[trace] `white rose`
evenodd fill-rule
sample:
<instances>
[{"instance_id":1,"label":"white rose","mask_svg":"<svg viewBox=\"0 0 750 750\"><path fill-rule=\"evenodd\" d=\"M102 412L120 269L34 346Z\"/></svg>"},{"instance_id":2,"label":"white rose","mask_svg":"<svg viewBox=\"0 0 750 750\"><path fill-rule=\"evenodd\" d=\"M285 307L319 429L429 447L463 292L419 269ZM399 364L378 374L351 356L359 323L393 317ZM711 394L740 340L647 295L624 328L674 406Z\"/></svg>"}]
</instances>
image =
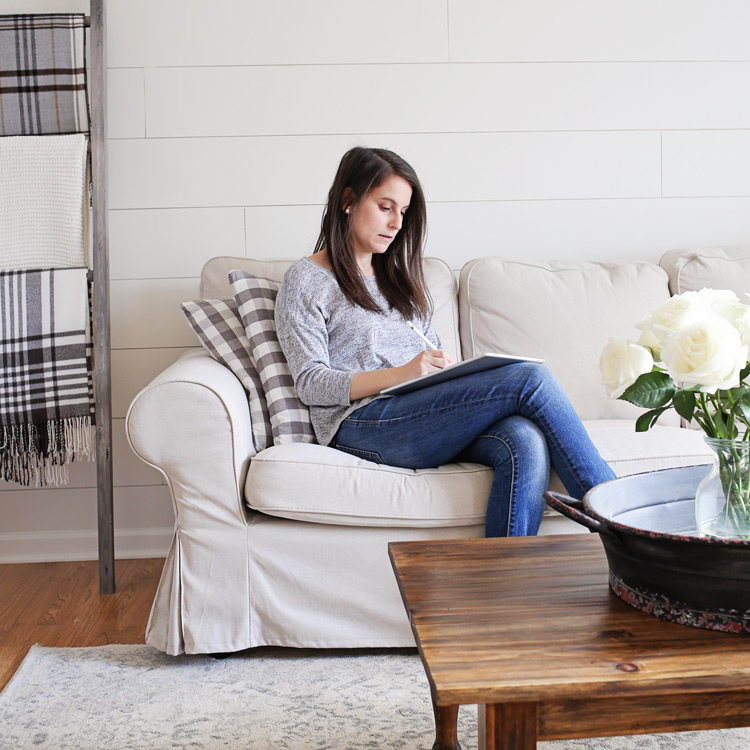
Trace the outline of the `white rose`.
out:
<instances>
[{"instance_id":1,"label":"white rose","mask_svg":"<svg viewBox=\"0 0 750 750\"><path fill-rule=\"evenodd\" d=\"M665 339L676 332L681 330L688 326L699 316L710 309L710 303L706 297L701 297L698 292L690 291L670 298L666 303L643 318L636 326L643 332L638 343L653 350L656 356L660 356L659 351Z\"/></svg>"},{"instance_id":2,"label":"white rose","mask_svg":"<svg viewBox=\"0 0 750 750\"><path fill-rule=\"evenodd\" d=\"M599 363L602 374L602 381L611 399L617 399L642 374L652 371L654 363L651 353L644 347L624 339L610 339L601 354Z\"/></svg>"},{"instance_id":3,"label":"white rose","mask_svg":"<svg viewBox=\"0 0 750 750\"><path fill-rule=\"evenodd\" d=\"M742 344L747 345L750 350L750 306L745 305L739 304L743 309L740 311L734 321L734 326L739 332Z\"/></svg>"},{"instance_id":4,"label":"white rose","mask_svg":"<svg viewBox=\"0 0 750 750\"><path fill-rule=\"evenodd\" d=\"M661 344L661 340L652 329L650 325L645 325L637 343L641 346L651 350L657 358ZM640 327L643 325L644 321L637 325Z\"/></svg>"},{"instance_id":5,"label":"white rose","mask_svg":"<svg viewBox=\"0 0 750 750\"><path fill-rule=\"evenodd\" d=\"M735 293L728 290L717 290L705 288L698 292L699 296L709 304L712 310L729 322L738 330L743 344L750 345L750 306L741 303Z\"/></svg>"},{"instance_id":6,"label":"white rose","mask_svg":"<svg viewBox=\"0 0 750 750\"><path fill-rule=\"evenodd\" d=\"M719 389L727 389L739 386L739 372L747 362L748 346L742 344L739 333L734 326L715 312L708 311L697 320L664 340L661 351L661 356L669 374L673 379L687 386L699 385L702 392L714 393Z\"/></svg>"},{"instance_id":7,"label":"white rose","mask_svg":"<svg viewBox=\"0 0 750 750\"><path fill-rule=\"evenodd\" d=\"M709 288L702 288L697 294L699 298L704 301L718 312L717 308L724 304L738 303L739 299L735 293L729 290L720 290Z\"/></svg>"}]
</instances>

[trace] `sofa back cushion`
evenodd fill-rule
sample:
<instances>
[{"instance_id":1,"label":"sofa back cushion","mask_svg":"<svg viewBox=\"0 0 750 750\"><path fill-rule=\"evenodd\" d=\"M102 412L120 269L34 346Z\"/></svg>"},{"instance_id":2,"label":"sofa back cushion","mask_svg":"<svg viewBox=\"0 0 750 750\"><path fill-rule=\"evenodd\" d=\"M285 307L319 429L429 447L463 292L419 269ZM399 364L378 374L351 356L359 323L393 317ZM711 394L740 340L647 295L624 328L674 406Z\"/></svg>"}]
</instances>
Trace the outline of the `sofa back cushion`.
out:
<instances>
[{"instance_id":1,"label":"sofa back cushion","mask_svg":"<svg viewBox=\"0 0 750 750\"><path fill-rule=\"evenodd\" d=\"M589 262L514 260L496 257L470 261L461 271L459 285L460 332L463 355L469 358L485 351L542 358L561 383L581 419L634 419L644 411L626 402L609 399L602 384L598 362L602 350L610 337L637 340L640 333L635 324L654 308L664 303L669 297L667 273L654 263L635 261L604 263ZM659 424L678 424L679 418L670 411L660 418Z\"/></svg>"},{"instance_id":2,"label":"sofa back cushion","mask_svg":"<svg viewBox=\"0 0 750 750\"><path fill-rule=\"evenodd\" d=\"M459 342L457 294L455 279L452 270L444 261L434 258L425 258L423 267L427 284L433 303L433 324L442 341L444 348L457 358L462 357ZM249 258L224 256L211 259L204 266L201 277L200 294L201 298L215 298L224 299L233 297L227 275L230 270L244 270L258 277L280 282L289 266L298 259L272 260L258 260Z\"/></svg>"},{"instance_id":3,"label":"sofa back cushion","mask_svg":"<svg viewBox=\"0 0 750 750\"><path fill-rule=\"evenodd\" d=\"M670 292L675 295L688 291L698 291L703 288L726 289L733 291L744 304L750 302L745 295L750 291L750 246L736 246L732 247L718 247L702 249L676 249L665 254L660 261L660 266L668 273Z\"/></svg>"}]
</instances>

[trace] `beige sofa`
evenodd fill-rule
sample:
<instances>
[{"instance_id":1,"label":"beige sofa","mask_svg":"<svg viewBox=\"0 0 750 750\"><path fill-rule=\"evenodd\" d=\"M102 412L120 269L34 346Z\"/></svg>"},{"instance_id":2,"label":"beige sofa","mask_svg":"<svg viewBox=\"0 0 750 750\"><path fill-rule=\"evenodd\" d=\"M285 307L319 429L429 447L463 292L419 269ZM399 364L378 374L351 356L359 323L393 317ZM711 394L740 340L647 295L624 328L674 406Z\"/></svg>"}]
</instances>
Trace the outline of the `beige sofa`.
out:
<instances>
[{"instance_id":1,"label":"beige sofa","mask_svg":"<svg viewBox=\"0 0 750 750\"><path fill-rule=\"evenodd\" d=\"M261 645L305 647L362 647L411 646L414 642L387 557L389 541L482 536L491 471L483 466L456 463L429 470L412 471L377 465L315 444L279 445L254 453L246 392L231 371L198 349L171 365L136 396L127 414L127 433L134 452L165 475L175 504L175 533L152 609L146 641L169 654L229 652ZM598 357L609 336L636 337L635 322L674 293L704 286L734 289L741 297L750 286L750 251L746 248L669 252L659 264L633 261L618 263L543 262L497 257L472 260L456 275L442 260L426 259L425 270L435 309L434 322L446 348L463 359L485 350L543 357L566 389L597 447L618 475L710 461L700 433L680 427L676 415L666 415L652 432L634 432L635 406L608 399L599 379ZM201 281L201 297L231 299L227 271L239 268L279 281L290 261L258 261L246 258L215 258L205 266ZM549 511L539 533L579 532L582 528Z\"/></svg>"}]
</instances>

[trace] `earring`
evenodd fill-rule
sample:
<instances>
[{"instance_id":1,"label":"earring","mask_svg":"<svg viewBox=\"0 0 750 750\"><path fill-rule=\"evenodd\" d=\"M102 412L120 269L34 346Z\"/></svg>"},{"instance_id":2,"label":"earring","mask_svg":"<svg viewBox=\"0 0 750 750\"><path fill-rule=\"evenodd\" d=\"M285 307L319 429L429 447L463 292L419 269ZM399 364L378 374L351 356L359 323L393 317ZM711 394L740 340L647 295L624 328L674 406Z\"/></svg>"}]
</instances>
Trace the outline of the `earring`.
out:
<instances>
[{"instance_id":1,"label":"earring","mask_svg":"<svg viewBox=\"0 0 750 750\"><path fill-rule=\"evenodd\" d=\"M350 207L348 207L344 209L344 211L347 215L350 214Z\"/></svg>"}]
</instances>

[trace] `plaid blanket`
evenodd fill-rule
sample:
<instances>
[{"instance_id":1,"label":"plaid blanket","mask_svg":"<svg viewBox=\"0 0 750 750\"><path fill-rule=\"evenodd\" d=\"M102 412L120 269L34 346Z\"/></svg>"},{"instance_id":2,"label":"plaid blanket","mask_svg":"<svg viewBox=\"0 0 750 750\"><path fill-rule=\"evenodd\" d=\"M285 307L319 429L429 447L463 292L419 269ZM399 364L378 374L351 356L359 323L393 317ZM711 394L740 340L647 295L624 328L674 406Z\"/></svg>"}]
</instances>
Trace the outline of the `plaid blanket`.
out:
<instances>
[{"instance_id":1,"label":"plaid blanket","mask_svg":"<svg viewBox=\"0 0 750 750\"><path fill-rule=\"evenodd\" d=\"M91 372L90 304L87 268L1 272L0 277L0 467L2 478L28 486L34 478L38 485L57 484L67 482L67 464L81 456L90 457L92 450L90 429L93 422L93 393Z\"/></svg>"},{"instance_id":2,"label":"plaid blanket","mask_svg":"<svg viewBox=\"0 0 750 750\"><path fill-rule=\"evenodd\" d=\"M25 14L0 16L0 135L24 135L63 134L89 131L89 121L86 76L84 14Z\"/></svg>"}]
</instances>

